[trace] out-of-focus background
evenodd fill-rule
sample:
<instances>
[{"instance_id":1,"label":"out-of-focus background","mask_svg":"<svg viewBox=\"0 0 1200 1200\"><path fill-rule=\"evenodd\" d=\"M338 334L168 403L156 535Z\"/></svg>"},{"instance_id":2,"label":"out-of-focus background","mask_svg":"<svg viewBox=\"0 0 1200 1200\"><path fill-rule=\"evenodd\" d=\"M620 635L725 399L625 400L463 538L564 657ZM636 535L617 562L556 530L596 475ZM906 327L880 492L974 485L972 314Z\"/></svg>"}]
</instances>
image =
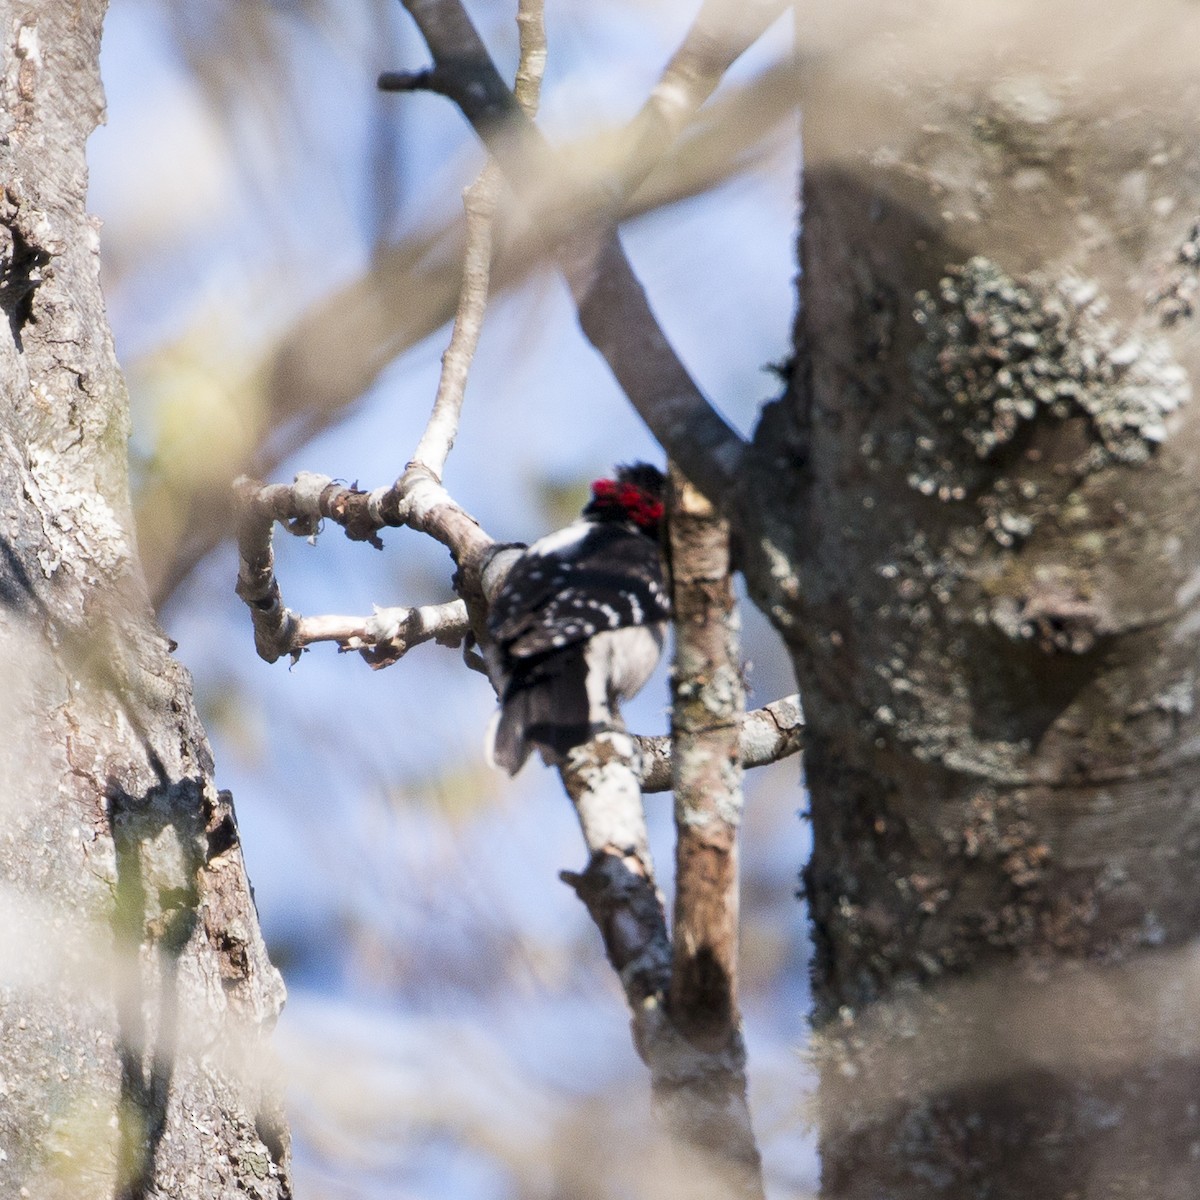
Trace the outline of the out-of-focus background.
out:
<instances>
[{"instance_id":1,"label":"out-of-focus background","mask_svg":"<svg viewBox=\"0 0 1200 1200\"><path fill-rule=\"evenodd\" d=\"M484 766L481 742L494 697L452 650L425 645L385 672L318 646L293 667L259 661L234 583L227 482L245 468L282 480L305 468L373 487L394 480L414 448L434 395L461 235L460 193L484 162L472 133L442 98L377 94L379 70L422 66L426 55L399 4L371 0L112 0L102 53L109 122L91 140L91 209L100 216L107 302L134 409L133 475L147 572L162 601L162 619L194 677L222 785L233 791L264 932L290 992L276 1041L286 1078L299 1195L307 1200L370 1198L634 1197L647 1194L642 1154L650 1154L647 1078L631 1046L622 998L585 911L556 874L583 866L583 845L554 775L532 764L512 782ZM664 327L708 395L745 431L779 385L766 366L787 357L792 309L799 133L781 91L792 30L782 22L729 73L685 155L649 180L624 239ZM495 537L528 541L571 517L591 479L615 462L662 456L577 328L564 286L528 255L510 256L497 281L445 482ZM809 847L797 759L750 776L743 848L743 987L753 1106L772 1197L807 1195L817 1173L805 1113L811 1080L804 1058L807 941L797 875ZM541 125L560 145L594 146L634 115L695 12L680 0L551 0ZM450 598L446 552L408 531L386 534L383 554L328 530L314 546L277 534L279 571L288 605L309 615ZM744 606L744 640L755 704L793 691L785 658L764 619ZM473 4L473 14L506 72L516 66L515 4ZM639 733L665 730L665 668L626 714ZM648 798L662 887L671 890L670 798Z\"/></svg>"}]
</instances>

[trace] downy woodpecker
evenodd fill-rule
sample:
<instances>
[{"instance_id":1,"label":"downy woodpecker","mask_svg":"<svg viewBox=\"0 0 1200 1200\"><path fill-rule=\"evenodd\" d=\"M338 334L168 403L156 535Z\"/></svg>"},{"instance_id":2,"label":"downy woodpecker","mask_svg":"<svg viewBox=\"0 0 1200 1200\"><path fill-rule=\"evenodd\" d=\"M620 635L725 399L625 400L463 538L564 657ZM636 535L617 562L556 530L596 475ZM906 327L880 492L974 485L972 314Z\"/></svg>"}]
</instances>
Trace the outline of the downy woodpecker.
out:
<instances>
[{"instance_id":1,"label":"downy woodpecker","mask_svg":"<svg viewBox=\"0 0 1200 1200\"><path fill-rule=\"evenodd\" d=\"M484 653L501 705L489 731L488 760L515 775L535 747L550 759L558 759L605 728L621 727L617 704L640 691L658 663L670 611L658 532L663 516L664 475L653 466L638 464L617 468L615 479L596 480L581 519L529 546L515 562L491 605L487 621L490 643Z\"/></svg>"}]
</instances>

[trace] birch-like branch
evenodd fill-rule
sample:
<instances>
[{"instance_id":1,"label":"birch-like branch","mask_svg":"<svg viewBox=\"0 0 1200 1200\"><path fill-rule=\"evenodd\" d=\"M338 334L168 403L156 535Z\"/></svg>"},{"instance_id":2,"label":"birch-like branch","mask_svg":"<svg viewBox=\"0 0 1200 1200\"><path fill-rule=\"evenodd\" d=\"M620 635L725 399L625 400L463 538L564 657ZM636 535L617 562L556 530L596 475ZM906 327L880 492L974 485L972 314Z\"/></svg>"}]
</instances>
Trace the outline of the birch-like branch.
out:
<instances>
[{"instance_id":1,"label":"birch-like branch","mask_svg":"<svg viewBox=\"0 0 1200 1200\"><path fill-rule=\"evenodd\" d=\"M739 752L742 769L753 769L779 761L803 750L804 720L798 695L793 694L747 713L743 719L739 735ZM672 790L672 753L670 736L635 736L640 758L640 781L643 794Z\"/></svg>"},{"instance_id":2,"label":"birch-like branch","mask_svg":"<svg viewBox=\"0 0 1200 1200\"><path fill-rule=\"evenodd\" d=\"M653 1040L638 1028L646 1013L661 1008L670 982L671 947L662 900L656 885L636 767L636 749L633 739L626 733L611 730L572 750L560 767L563 784L574 805L590 859L584 873L563 872L561 877L576 891L600 931L609 960L621 980L634 1021L636 1043L645 1058Z\"/></svg>"},{"instance_id":3,"label":"birch-like branch","mask_svg":"<svg viewBox=\"0 0 1200 1200\"><path fill-rule=\"evenodd\" d=\"M333 642L344 652L357 651L373 670L393 665L411 649L431 640L445 646L460 646L469 631L469 621L465 604L459 599L440 604L412 607L376 608L370 616L321 615L308 618L286 609L287 616L269 636L273 637L271 661L289 654L294 658L310 645L322 642Z\"/></svg>"},{"instance_id":4,"label":"birch-like branch","mask_svg":"<svg viewBox=\"0 0 1200 1200\"><path fill-rule=\"evenodd\" d=\"M530 203L575 297L582 328L609 365L628 398L662 444L708 495L721 502L731 497L745 448L742 439L707 401L657 324L644 292L624 254L612 222L613 200L596 193L545 214L540 210L542 189L569 191L556 158L534 125L519 110L459 0L402 0L425 39L435 63L431 69L414 73L388 73L379 79L384 90L433 90L452 98L496 159L514 190Z\"/></svg>"},{"instance_id":5,"label":"birch-like branch","mask_svg":"<svg viewBox=\"0 0 1200 1200\"><path fill-rule=\"evenodd\" d=\"M268 662L299 653L310 642L330 640L360 651L373 666L389 665L414 645L433 639L450 646L460 642L470 626L472 599L477 600L475 619L482 621L482 579L495 543L424 468L410 468L395 485L368 492L342 485L324 476L302 472L291 485L265 485L244 477L235 482L239 560L237 592L250 609L257 653ZM304 617L286 607L274 568L273 531L276 521L297 536L314 537L325 519L341 525L349 538L381 546L379 530L406 525L435 538L449 549L458 567L460 600L426 607L379 610L372 618Z\"/></svg>"},{"instance_id":6,"label":"birch-like branch","mask_svg":"<svg viewBox=\"0 0 1200 1200\"><path fill-rule=\"evenodd\" d=\"M449 343L443 355L439 383L431 416L413 455L412 462L424 467L440 480L457 433L470 366L477 346L489 291L493 224L500 175L494 163L488 163L475 181L465 189L463 198L467 239L460 294Z\"/></svg>"}]
</instances>

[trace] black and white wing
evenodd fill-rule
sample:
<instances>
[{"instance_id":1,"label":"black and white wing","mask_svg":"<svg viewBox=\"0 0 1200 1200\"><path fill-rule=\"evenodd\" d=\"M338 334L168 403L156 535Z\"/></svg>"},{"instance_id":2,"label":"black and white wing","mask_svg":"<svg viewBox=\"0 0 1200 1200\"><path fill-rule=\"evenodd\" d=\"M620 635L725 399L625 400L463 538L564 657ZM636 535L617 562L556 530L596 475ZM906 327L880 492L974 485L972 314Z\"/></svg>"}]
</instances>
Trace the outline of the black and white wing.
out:
<instances>
[{"instance_id":1,"label":"black and white wing","mask_svg":"<svg viewBox=\"0 0 1200 1200\"><path fill-rule=\"evenodd\" d=\"M637 693L652 672L660 654L669 607L658 542L624 524L600 524L584 520L537 541L517 560L492 604L488 622L491 643L486 656L502 702L491 740L491 758L514 774L536 744L558 755L589 739L595 729L616 720L616 703Z\"/></svg>"}]
</instances>

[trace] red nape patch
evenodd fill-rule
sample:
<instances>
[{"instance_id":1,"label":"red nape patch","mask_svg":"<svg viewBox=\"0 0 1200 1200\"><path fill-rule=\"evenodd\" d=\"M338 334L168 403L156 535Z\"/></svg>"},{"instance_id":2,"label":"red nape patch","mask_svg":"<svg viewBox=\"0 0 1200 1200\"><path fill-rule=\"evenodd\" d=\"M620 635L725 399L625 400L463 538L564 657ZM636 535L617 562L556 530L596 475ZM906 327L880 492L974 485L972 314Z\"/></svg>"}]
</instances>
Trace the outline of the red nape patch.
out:
<instances>
[{"instance_id":1,"label":"red nape patch","mask_svg":"<svg viewBox=\"0 0 1200 1200\"><path fill-rule=\"evenodd\" d=\"M604 479L593 481L591 488L594 501L604 508L621 510L629 520L643 528L653 528L662 520L665 506L633 483Z\"/></svg>"},{"instance_id":2,"label":"red nape patch","mask_svg":"<svg viewBox=\"0 0 1200 1200\"><path fill-rule=\"evenodd\" d=\"M651 499L642 495L636 509L631 509L632 520L640 526L649 527L656 525L661 521L664 511L664 505L659 501Z\"/></svg>"}]
</instances>

